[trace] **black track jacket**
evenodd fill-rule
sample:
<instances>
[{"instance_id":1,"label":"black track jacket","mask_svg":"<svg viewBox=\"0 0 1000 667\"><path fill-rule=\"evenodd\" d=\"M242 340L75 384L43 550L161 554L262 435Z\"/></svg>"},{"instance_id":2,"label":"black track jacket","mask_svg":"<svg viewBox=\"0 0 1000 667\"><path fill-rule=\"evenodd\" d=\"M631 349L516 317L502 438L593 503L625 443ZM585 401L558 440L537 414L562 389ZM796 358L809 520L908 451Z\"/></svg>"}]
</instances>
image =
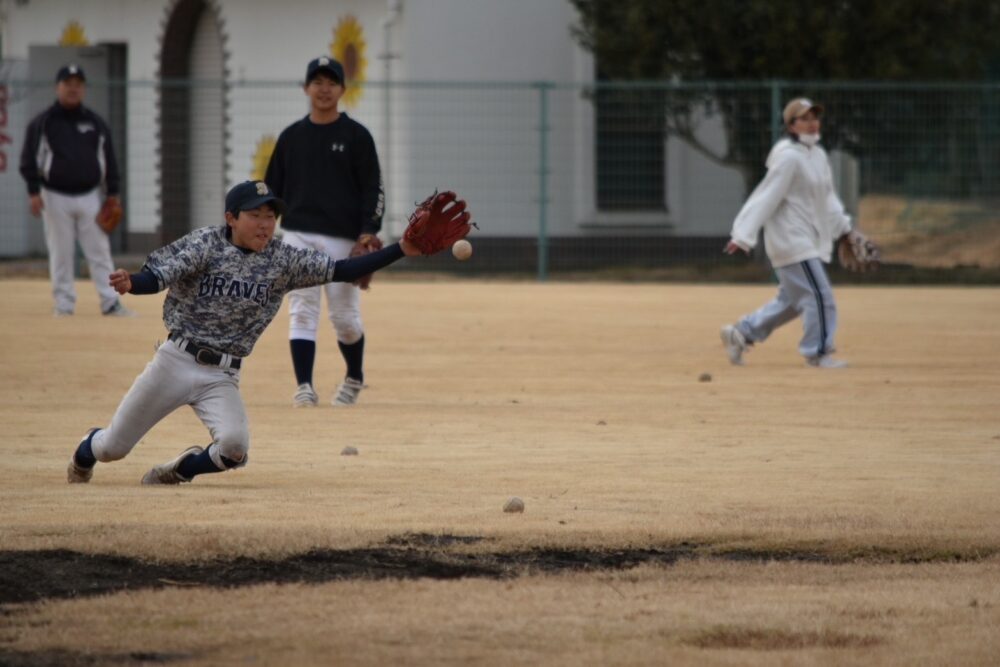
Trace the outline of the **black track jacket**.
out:
<instances>
[{"instance_id":1,"label":"black track jacket","mask_svg":"<svg viewBox=\"0 0 1000 667\"><path fill-rule=\"evenodd\" d=\"M82 105L69 109L56 102L32 120L28 126L20 161L20 172L27 184L29 194L38 194L41 187L61 193L73 195L86 193L105 183L107 196L118 196L120 187L118 166L115 158L108 126L100 116Z\"/></svg>"}]
</instances>

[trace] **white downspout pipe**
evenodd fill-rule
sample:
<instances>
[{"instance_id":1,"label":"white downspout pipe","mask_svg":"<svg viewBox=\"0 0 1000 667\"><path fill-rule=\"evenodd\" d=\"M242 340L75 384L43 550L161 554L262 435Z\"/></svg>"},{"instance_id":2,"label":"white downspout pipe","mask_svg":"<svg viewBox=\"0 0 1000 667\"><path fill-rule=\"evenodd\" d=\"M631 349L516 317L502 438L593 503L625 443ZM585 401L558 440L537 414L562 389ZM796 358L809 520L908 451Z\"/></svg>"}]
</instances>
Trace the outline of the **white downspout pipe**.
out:
<instances>
[{"instance_id":1,"label":"white downspout pipe","mask_svg":"<svg viewBox=\"0 0 1000 667\"><path fill-rule=\"evenodd\" d=\"M386 13L381 22L384 50L377 57L383 61L383 78L384 90L383 119L382 179L384 191L386 209L384 213L385 220L394 220L395 216L390 203L394 200L389 195L389 184L392 172L391 145L391 127L392 123L391 108L392 89L391 88L392 60L398 58L398 54L393 53L391 46L392 27L396 24L402 13L402 0L387 0Z\"/></svg>"}]
</instances>

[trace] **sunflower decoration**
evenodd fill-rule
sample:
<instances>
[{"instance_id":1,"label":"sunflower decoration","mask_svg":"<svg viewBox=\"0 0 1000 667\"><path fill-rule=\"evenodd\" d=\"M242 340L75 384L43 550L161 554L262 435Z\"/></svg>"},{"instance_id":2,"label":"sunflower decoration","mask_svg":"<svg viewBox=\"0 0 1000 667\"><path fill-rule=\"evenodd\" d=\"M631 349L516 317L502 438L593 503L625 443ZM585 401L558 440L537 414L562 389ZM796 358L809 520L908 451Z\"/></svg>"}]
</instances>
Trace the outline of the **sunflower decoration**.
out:
<instances>
[{"instance_id":1,"label":"sunflower decoration","mask_svg":"<svg viewBox=\"0 0 1000 667\"><path fill-rule=\"evenodd\" d=\"M252 170L250 175L250 179L256 181L264 180L265 174L272 154L276 144L276 138L272 135L264 135L257 144L255 152L252 159Z\"/></svg>"},{"instance_id":2,"label":"sunflower decoration","mask_svg":"<svg viewBox=\"0 0 1000 667\"><path fill-rule=\"evenodd\" d=\"M367 45L365 40L362 26L354 16L347 15L340 19L333 32L334 40L330 45L331 55L344 66L347 88L342 100L346 106L355 106L360 100L363 88L359 85L366 80L367 61L366 52Z\"/></svg>"},{"instance_id":3,"label":"sunflower decoration","mask_svg":"<svg viewBox=\"0 0 1000 667\"><path fill-rule=\"evenodd\" d=\"M58 44L61 46L85 46L89 45L89 41L85 34L83 26L77 20L71 20L66 25L60 37Z\"/></svg>"}]
</instances>

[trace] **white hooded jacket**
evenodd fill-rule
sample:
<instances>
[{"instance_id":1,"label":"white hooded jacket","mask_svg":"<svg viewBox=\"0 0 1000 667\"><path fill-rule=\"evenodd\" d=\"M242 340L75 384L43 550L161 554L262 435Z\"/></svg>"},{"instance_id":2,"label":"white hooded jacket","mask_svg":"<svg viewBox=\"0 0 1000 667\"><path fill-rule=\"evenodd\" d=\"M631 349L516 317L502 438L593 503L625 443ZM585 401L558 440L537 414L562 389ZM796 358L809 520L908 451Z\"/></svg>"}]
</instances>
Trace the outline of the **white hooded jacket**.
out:
<instances>
[{"instance_id":1,"label":"white hooded jacket","mask_svg":"<svg viewBox=\"0 0 1000 667\"><path fill-rule=\"evenodd\" d=\"M778 268L813 258L829 263L834 240L851 230L851 221L835 191L827 154L819 145L809 147L785 137L775 144L766 160L767 174L754 190L735 219L731 236L734 243L748 251L755 246L759 231L764 228L765 249L773 267Z\"/></svg>"}]
</instances>

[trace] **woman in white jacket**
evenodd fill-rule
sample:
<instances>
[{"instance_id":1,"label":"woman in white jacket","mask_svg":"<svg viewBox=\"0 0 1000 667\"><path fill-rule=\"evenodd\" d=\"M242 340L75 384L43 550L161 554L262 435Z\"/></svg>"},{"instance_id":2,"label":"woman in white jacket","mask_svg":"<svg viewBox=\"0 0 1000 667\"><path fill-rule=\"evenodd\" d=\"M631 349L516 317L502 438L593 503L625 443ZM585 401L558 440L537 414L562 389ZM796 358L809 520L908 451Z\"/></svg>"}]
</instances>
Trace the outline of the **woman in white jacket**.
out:
<instances>
[{"instance_id":1,"label":"woman in white jacket","mask_svg":"<svg viewBox=\"0 0 1000 667\"><path fill-rule=\"evenodd\" d=\"M837 313L832 291L823 263L829 263L835 240L851 230L851 221L835 192L827 154L819 144L822 107L805 98L797 98L788 103L782 116L789 135L775 144L766 160L767 174L745 203L734 222L730 240L724 251L730 255L742 250L747 253L755 246L759 232L763 228L766 253L778 277L779 291L775 299L732 325L723 326L721 336L731 363L742 366L744 353L754 344L765 340L773 330L802 315L804 333L798 348L809 365L824 368L843 368L846 363L833 357Z\"/></svg>"}]
</instances>

